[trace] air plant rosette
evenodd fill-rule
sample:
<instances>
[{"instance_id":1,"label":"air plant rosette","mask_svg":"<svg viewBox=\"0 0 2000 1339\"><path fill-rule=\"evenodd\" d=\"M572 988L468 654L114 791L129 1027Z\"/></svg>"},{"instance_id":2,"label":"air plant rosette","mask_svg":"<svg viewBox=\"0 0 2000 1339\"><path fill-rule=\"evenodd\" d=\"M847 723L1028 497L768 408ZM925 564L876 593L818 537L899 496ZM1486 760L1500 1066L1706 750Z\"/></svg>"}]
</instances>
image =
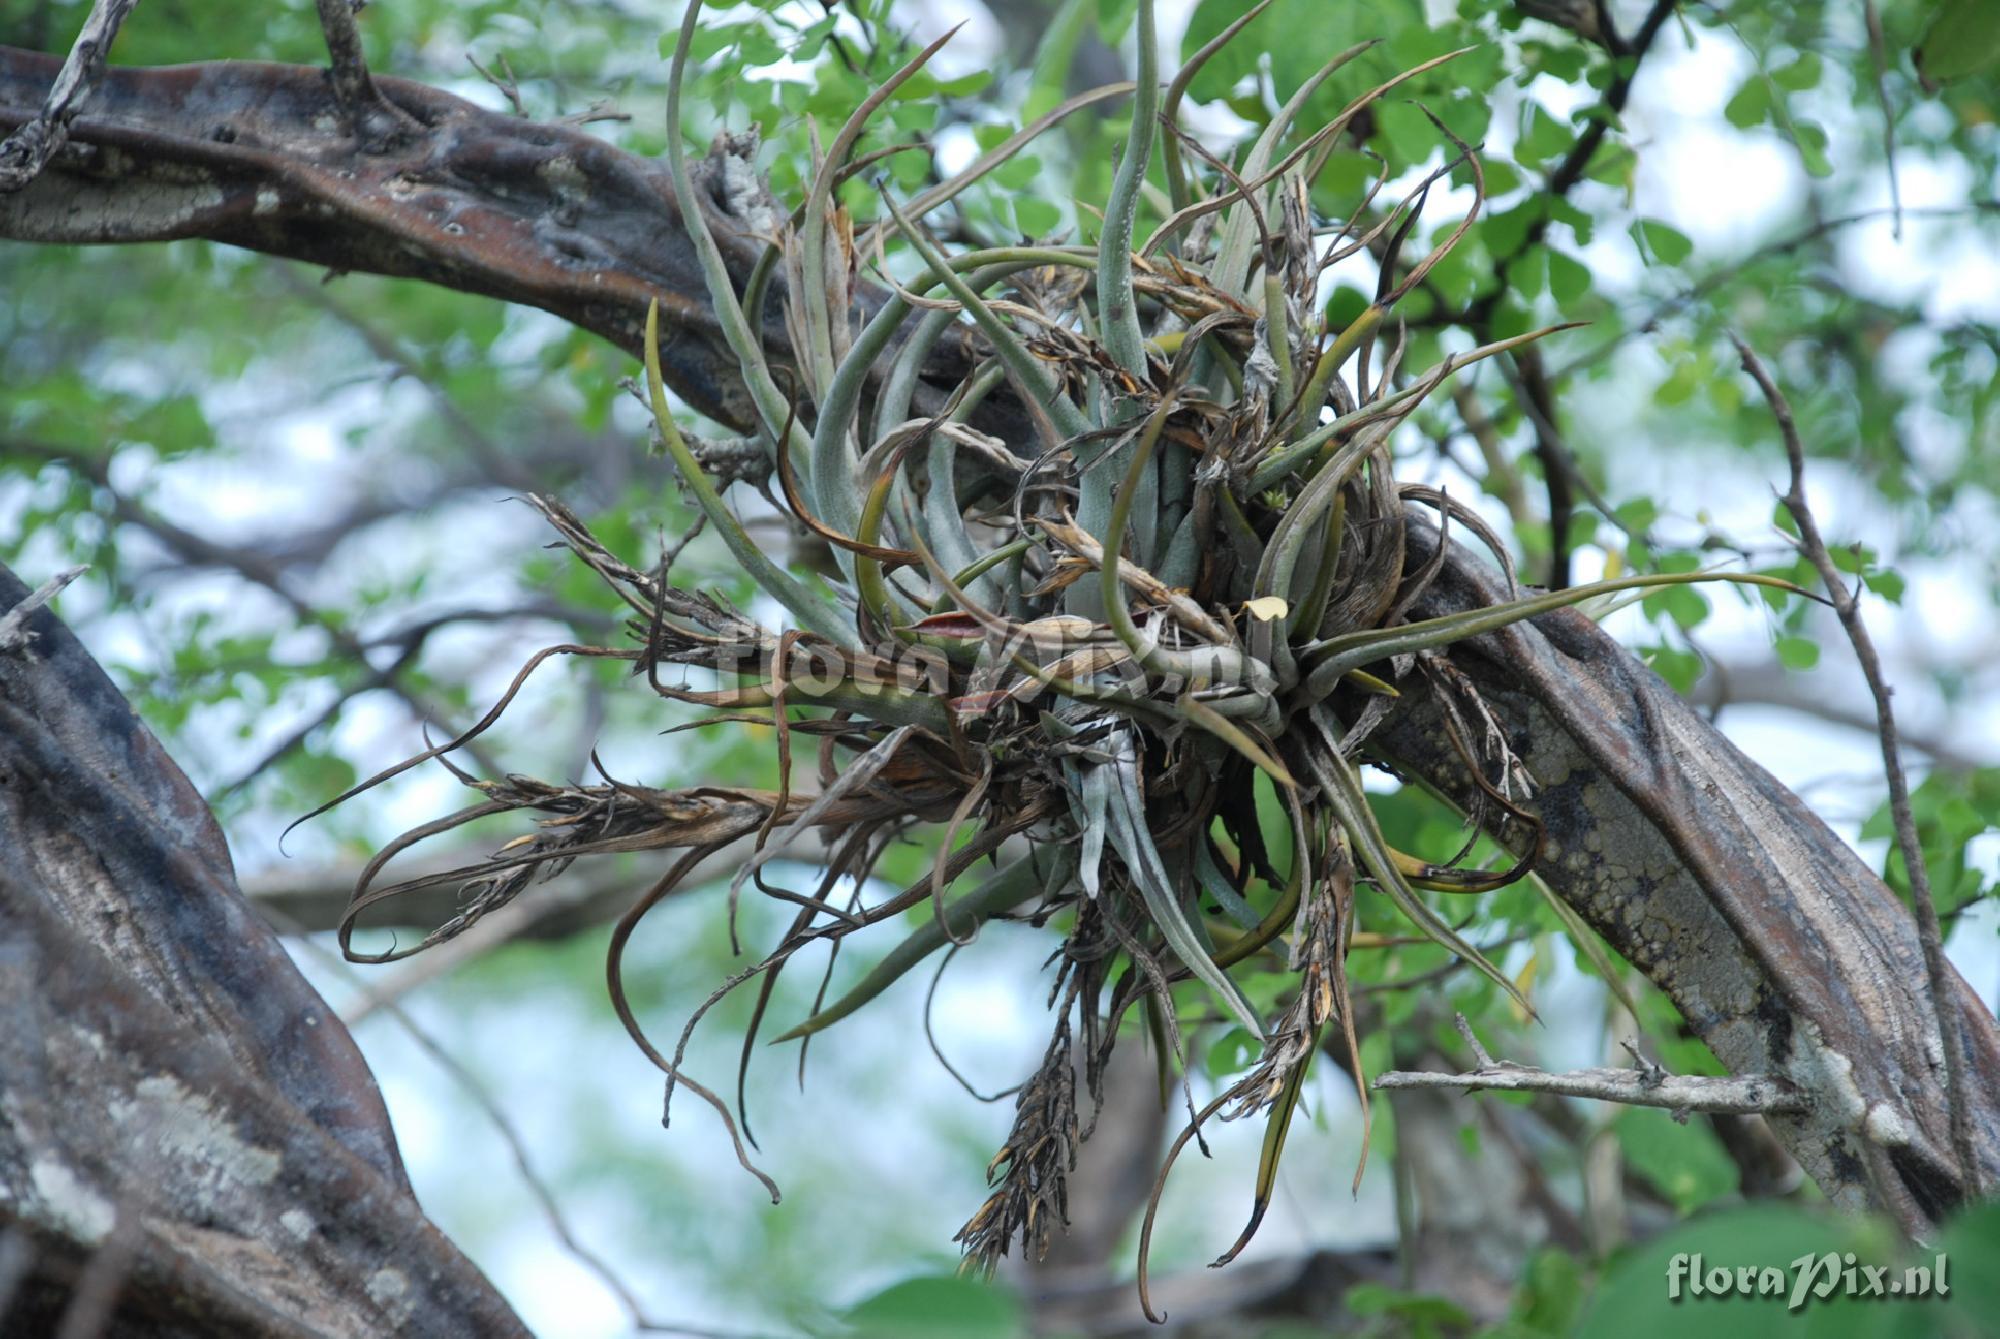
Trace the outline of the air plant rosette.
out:
<instances>
[{"instance_id":1,"label":"air plant rosette","mask_svg":"<svg viewBox=\"0 0 2000 1339\"><path fill-rule=\"evenodd\" d=\"M749 468L785 513L833 549L840 579L818 586L778 566L748 535L717 489L747 470L684 436L665 400L657 303L646 319L646 388L658 435L708 524L789 623L777 630L673 579L670 561L632 567L555 499L534 498L565 544L630 607L630 645L547 648L475 728L363 784L450 753L498 720L527 674L554 654L623 659L653 694L707 709L695 725L744 720L775 726L779 788L580 786L460 775L479 802L398 839L367 869L340 930L350 957L381 962L440 942L582 855L668 848L683 852L615 927L607 964L611 1000L632 1036L668 1078L713 1106L749 1168L740 1078L735 1108L680 1067L693 1027L717 1000L754 981L760 996L742 1044L746 1068L778 976L800 951L894 921L902 936L852 988L776 1038L803 1043L990 919L1019 916L1061 932L1051 963L1054 1032L1040 1068L1017 1090L1015 1126L988 1170L994 1191L959 1233L969 1266L990 1271L1016 1240L1038 1255L1066 1214L1065 1179L1090 1124L1112 1047L1148 1035L1165 1074L1187 1074L1183 1017L1220 1016L1261 1045L1252 1067L1199 1111L1181 1078L1190 1120L1174 1154L1212 1117L1268 1119L1246 1244L1263 1214L1308 1066L1325 1046L1352 1072L1365 1120L1368 1101L1345 962L1357 939L1356 885L1377 887L1406 922L1528 1006L1511 981L1432 904L1437 897L1491 891L1529 873L1539 841L1530 778L1469 682L1438 653L1453 642L1602 595L1716 579L1797 588L1747 574L1638 575L1550 593L1520 594L1503 541L1463 502L1394 477L1390 437L1456 370L1546 337L1556 326L1458 353L1419 373L1405 369L1396 307L1465 236L1485 200L1478 152L1443 132L1455 150L1391 208L1377 208L1390 166L1340 220L1315 216L1309 188L1357 114L1454 52L1365 90L1327 125L1287 146L1300 107L1367 46L1340 53L1286 103L1233 166L1178 131L1178 105L1196 70L1262 10L1254 8L1160 87L1151 0L1141 0L1132 124L1093 247L1052 242L945 250L926 230L926 217L1097 93L1070 100L954 177L903 202L878 185L881 221L859 232L837 195L868 117L944 44L927 47L863 103L815 162L811 186L740 288L700 209L682 210L714 307L758 415L763 457ZM621 977L632 928L707 855L748 842L728 895L729 917L747 889L797 906L776 947L720 985L667 1050L650 1040L626 1000ZM1409 693L1430 694L1484 804L1473 819L1526 854L1504 871L1431 863L1390 847L1362 789L1371 733ZM421 839L514 810L540 815L537 825L482 864L375 888L386 861ZM1406 616L1440 569L1454 524L1491 548L1517 598L1414 622ZM417 945L373 955L350 947L357 916L383 899L440 882L461 885L460 913ZM836 887L866 889L886 847L915 838L935 847L931 872L890 897L832 901ZM671 67L667 155L676 199L699 198L681 134L681 89L701 7L690 2ZM1468 211L1421 257L1407 247L1432 184L1461 169L1472 187ZM1351 322L1327 322L1321 284L1329 268L1359 256L1377 267L1376 298ZM766 877L779 837L818 830L828 847L816 890L787 889ZM1232 974L1250 969L1291 974L1273 1017L1261 1016ZM974 353L956 386L926 380L947 338ZM781 306L790 346L780 358L757 334L767 301ZM1434 512L1439 542L1414 562L1408 509ZM817 784L794 789L801 748L812 754ZM1137 235L1142 192L1161 221ZM1166 192L1144 182L1154 158L1164 160ZM727 687L685 687L690 666Z\"/></svg>"}]
</instances>

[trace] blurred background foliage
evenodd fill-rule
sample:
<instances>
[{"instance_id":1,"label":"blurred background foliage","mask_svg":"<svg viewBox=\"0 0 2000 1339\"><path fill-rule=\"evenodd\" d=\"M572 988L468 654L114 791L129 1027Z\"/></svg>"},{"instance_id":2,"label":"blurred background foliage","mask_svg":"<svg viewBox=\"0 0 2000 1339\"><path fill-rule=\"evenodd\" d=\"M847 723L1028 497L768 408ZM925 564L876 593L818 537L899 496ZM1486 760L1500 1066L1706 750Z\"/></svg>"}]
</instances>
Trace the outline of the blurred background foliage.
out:
<instances>
[{"instance_id":1,"label":"blurred background foliage","mask_svg":"<svg viewBox=\"0 0 2000 1339\"><path fill-rule=\"evenodd\" d=\"M1482 152L1488 203L1471 236L1406 303L1409 366L1559 318L1587 323L1436 398L1396 442L1401 472L1479 499L1537 583L1739 560L1808 581L1771 512L1780 444L1726 343L1732 329L1771 360L1799 413L1818 508L1888 648L1907 738L1926 767L1916 806L1955 957L1990 999L2000 766L2000 514L2000 85L1971 42L1940 87L1922 86L1911 54L1955 3L1648 5L1556 0L1279 0L1190 87L1185 120L1218 153L1245 143L1335 50L1380 41L1307 100L1307 129L1392 72L1466 46L1356 126L1315 185L1315 207L1341 216L1384 169L1405 184L1448 149L1426 109ZM457 804L450 776L418 770L278 841L284 824L357 779L476 719L537 646L615 637L615 602L511 496L542 489L566 499L613 551L642 563L694 519L620 383L631 360L544 314L369 275L334 276L194 242L98 250L0 246L0 555L32 582L74 561L92 564L61 609L218 809L248 888L307 926L382 841ZM378 1067L427 1206L549 1336L626 1334L635 1318L546 1222L475 1096L500 1107L574 1235L621 1278L643 1312L725 1332L913 1335L1137 1332L1130 1191L1095 1251L989 1291L951 1280L951 1233L983 1196L981 1168L1007 1128L1008 1102L975 1102L909 1024L930 1006L939 1048L983 1095L1008 1088L1039 1054L1045 946L1029 928L996 926L926 994L914 981L818 1041L801 1089L790 1052L755 1057L750 1109L786 1202L769 1208L698 1114L662 1133L652 1078L602 1003L603 908L653 877L634 859L454 971L358 979L299 949ZM1319 1075L1265 1234L1230 1272L1201 1276L1246 1205L1258 1130L1218 1130L1211 1164L1184 1163L1166 1194L1154 1269L1188 1273L1173 1332L1282 1336L1325 1333L1545 1335L1683 1323L1767 1327L1768 1305L1664 1309L1663 1261L1676 1250L1781 1264L1811 1248L1895 1252L1809 1213L1813 1192L1751 1123L1503 1099L1378 1103L1369 1178L1348 1196L1361 1131L1351 1092ZM922 41L967 26L876 118L859 147L903 194L944 177L1074 91L1129 76L1134 0L762 0L713 11L700 33L695 136L755 125L774 192L796 199L812 146ZM1676 588L1604 615L1609 626L1868 852L1887 850L1868 703L1836 628L1801 603ZM1549 1066L1614 1062L1627 1036L1677 1071L1718 1069L1635 973L1607 983L1531 887L1482 898L1474 923L1548 1023L1531 1026L1498 991L1424 942L1355 954L1370 1070L1462 1058L1453 1013L1476 1019L1493 1053ZM636 153L660 152L668 12L621 3L379 0L362 23L374 67L537 118L576 117ZM659 733L677 722L605 664L551 664L475 754L482 769L672 785L776 781L768 729ZM1064 233L1090 241L1129 112L1115 100L1069 120L960 199L949 228L987 243ZM118 40L119 63L324 59L310 0L257 7L152 0ZM735 967L714 886L675 898L636 939L626 978L643 1017L678 1021ZM1381 822L1399 848L1447 853L1466 836L1435 801L1376 777ZM74 0L0 0L0 43L63 50L87 8ZM1162 1144L1157 1098L1111 1109L1093 1147L1150 1177ZM1815 1310L1817 1333L1941 1333L1934 1303ZM1245 12L1240 0L1163 4L1170 67ZM749 999L728 1000L689 1053L696 1073L728 1074ZM1216 1086L1247 1063L1246 1039L1217 1025L1195 1033L1197 1083ZM735 601L753 594L719 543L698 536L678 570ZM1991 1211L1959 1225L1963 1314L1978 1315L1974 1259L1996 1260ZM1411 242L1450 228L1471 196L1462 168ZM737 497L771 549L812 557L753 494ZM820 983L804 971L779 984L773 1017L803 1017ZM883 947L862 943L829 967L837 987ZM461 1086L395 1019L398 1011L474 1085ZM746 940L776 933L770 906L746 905ZM1329 309L1359 311L1368 295L1335 277Z\"/></svg>"}]
</instances>

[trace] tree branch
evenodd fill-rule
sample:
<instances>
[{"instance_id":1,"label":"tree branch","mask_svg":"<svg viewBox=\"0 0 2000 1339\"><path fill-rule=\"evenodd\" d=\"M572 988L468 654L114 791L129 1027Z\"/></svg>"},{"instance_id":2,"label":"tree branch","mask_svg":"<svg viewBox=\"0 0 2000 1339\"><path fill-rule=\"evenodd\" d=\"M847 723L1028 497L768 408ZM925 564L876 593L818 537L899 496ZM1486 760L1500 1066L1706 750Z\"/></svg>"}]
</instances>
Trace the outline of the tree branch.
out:
<instances>
[{"instance_id":1,"label":"tree branch","mask_svg":"<svg viewBox=\"0 0 2000 1339\"><path fill-rule=\"evenodd\" d=\"M1845 694L1819 677L1801 676L1772 659L1750 663L1710 662L1687 696L1690 702L1715 714L1738 706L1763 706L1794 712L1822 722L1874 735L1880 726L1871 702L1867 708L1845 701ZM1970 738L1952 736L1947 724L1914 733L1899 721L1899 743L1918 749L1939 770L1968 773L1981 767L2000 765L2000 758Z\"/></svg>"},{"instance_id":2,"label":"tree branch","mask_svg":"<svg viewBox=\"0 0 2000 1339\"><path fill-rule=\"evenodd\" d=\"M66 142L72 120L90 98L103 74L108 50L124 20L136 6L137 0L95 0L91 11L36 116L16 127L0 145L0 195L20 190L33 180Z\"/></svg>"},{"instance_id":3,"label":"tree branch","mask_svg":"<svg viewBox=\"0 0 2000 1339\"><path fill-rule=\"evenodd\" d=\"M1560 896L1673 998L1691 1027L1732 1071L1787 1079L1806 1097L1803 1111L1771 1116L1771 1126L1836 1203L1909 1202L1933 1222L1969 1194L1956 1172L1915 928L1876 876L1819 819L1581 614L1548 615L1453 648L1451 661L1477 683L1536 779L1550 846L1541 870ZM412 83L377 79L378 90L427 128L411 143L372 157L318 125L339 112L321 74L259 64L109 72L91 113L74 121L72 144L27 191L0 199L0 235L73 244L201 236L341 269L367 269L534 305L636 351L646 302L657 295L674 330L664 351L669 381L700 412L742 428L755 416L713 319L673 193L657 167L570 129L491 114ZM1375 738L1399 766L1469 808L1477 794L1432 704L1410 693ZM1976 1060L1963 1071L1985 1175L2000 1171L2000 1038L1977 996L1954 977L1941 999L1958 1016ZM1501 574L1455 544L1411 619L1500 602L1507 594ZM56 72L52 59L0 49L0 124L20 124ZM740 277L763 249L747 220L701 198ZM981 425L1021 441L1033 437L1025 409L996 394ZM1602 129L1591 127L1550 189L1579 180ZM1420 571L1436 530L1411 521L1409 567ZM953 384L967 362L963 345L943 351L931 371ZM1673 7L1661 0L1629 48L1643 48ZM782 348L782 327L766 319L766 339ZM1869 1166L1888 1165L1889 1181L1870 1183Z\"/></svg>"},{"instance_id":4,"label":"tree branch","mask_svg":"<svg viewBox=\"0 0 2000 1339\"><path fill-rule=\"evenodd\" d=\"M1547 827L1541 875L1609 944L1671 997L1691 1027L1731 1072L1784 1078L1808 1098L1804 1111L1771 1115L1771 1128L1832 1200L1853 1207L1907 1200L1932 1223L1970 1195L1956 1172L1922 948L1910 917L1870 868L1807 808L1583 615L1566 610L1457 645L1449 659L1476 684L1539 786L1533 804ZM1408 694L1373 740L1393 763L1469 813L1480 795L1459 761L1435 703ZM2000 1170L2000 1039L1978 994L1951 972L1944 997L1978 1058L1963 1070L1985 1178ZM1414 619L1501 601L1507 596L1503 574L1454 545L1438 580L1409 614ZM1411 516L1410 563L1420 565L1438 540L1427 519ZM1891 1169L1881 1191L1870 1177L1871 1162ZM1500 835L1519 852L1518 835Z\"/></svg>"},{"instance_id":5,"label":"tree branch","mask_svg":"<svg viewBox=\"0 0 2000 1339\"><path fill-rule=\"evenodd\" d=\"M374 77L377 93L421 129L372 153L341 131L342 106L319 70L246 62L217 62L166 68L108 70L89 110L71 123L70 144L27 189L0 197L0 238L68 244L140 242L200 237L326 267L409 278L543 309L638 356L648 302L661 302L663 374L670 387L698 412L743 431L758 421L717 323L665 169L572 127L497 114L418 83ZM743 166L725 142L697 170L698 200L739 282L762 254L768 220L731 215L716 184ZM50 56L0 46L0 129L27 124L59 68ZM781 284L774 280L764 315L767 341L784 350ZM942 345L941 362L969 371L964 336L952 331Z\"/></svg>"},{"instance_id":6,"label":"tree branch","mask_svg":"<svg viewBox=\"0 0 2000 1339\"><path fill-rule=\"evenodd\" d=\"M1479 1062L1474 1070L1458 1074L1423 1071L1390 1071L1377 1076L1371 1084L1375 1089L1462 1088L1474 1093L1483 1090L1533 1092L1668 1109L1682 1122L1691 1112L1742 1114L1801 1113L1807 1100L1788 1080L1768 1075L1744 1074L1725 1077L1674 1075L1640 1057L1635 1047L1626 1043L1639 1065L1632 1069L1588 1068L1558 1073L1493 1058L1475 1036L1462 1013L1455 1020Z\"/></svg>"},{"instance_id":7,"label":"tree branch","mask_svg":"<svg viewBox=\"0 0 2000 1339\"><path fill-rule=\"evenodd\" d=\"M87 570L88 565L78 565L58 573L19 601L0 618L0 653L16 652L33 644L34 634L26 625L30 617Z\"/></svg>"},{"instance_id":8,"label":"tree branch","mask_svg":"<svg viewBox=\"0 0 2000 1339\"><path fill-rule=\"evenodd\" d=\"M331 62L331 85L348 129L369 153L385 153L421 130L419 123L380 94L367 68L356 16L367 0L315 0Z\"/></svg>"},{"instance_id":9,"label":"tree branch","mask_svg":"<svg viewBox=\"0 0 2000 1339\"><path fill-rule=\"evenodd\" d=\"M227 784L217 796L234 792L340 712L353 697L377 689L388 689L420 720L446 723L450 717L444 706L409 685L402 677L420 650L428 629L406 642L392 661L379 670L371 668L366 646L348 629L295 592L280 570L257 553L204 538L160 516L126 496L111 484L108 459L36 442L0 440L0 450L60 462L84 476L110 496L112 516L141 529L183 559L222 568L271 593L290 609L301 625L321 630L341 657L369 672L338 697L317 721L294 732L281 749L265 758L250 772ZM484 767L498 775L497 762L475 741L467 750Z\"/></svg>"},{"instance_id":10,"label":"tree branch","mask_svg":"<svg viewBox=\"0 0 2000 1339\"><path fill-rule=\"evenodd\" d=\"M1803 551L1822 578L1874 698L1895 833L1910 881L1911 903L1923 953L1925 973L1938 1026L1953 1149L1968 1198L1979 1196L1984 1178L1975 1144L1964 1078L1968 1063L1958 1017L1948 1003L1955 976L1944 954L1937 911L1911 807L1889 688L1871 637L1860 615L1858 601L1835 565L1806 498L1804 483L1804 450L1789 403L1766 368L1748 344L1732 333L1731 338L1745 369L1759 386L1779 425L1790 467L1790 487L1781 499L1798 526Z\"/></svg>"},{"instance_id":11,"label":"tree branch","mask_svg":"<svg viewBox=\"0 0 2000 1339\"><path fill-rule=\"evenodd\" d=\"M1806 1108L1806 1099L1786 1082L1764 1075L1714 1076L1652 1075L1641 1069L1588 1068L1557 1073L1504 1061L1459 1074L1418 1071L1389 1071L1371 1081L1375 1089L1446 1088L1547 1093L1555 1095L1669 1109L1682 1116L1689 1112L1738 1114L1798 1113Z\"/></svg>"}]
</instances>

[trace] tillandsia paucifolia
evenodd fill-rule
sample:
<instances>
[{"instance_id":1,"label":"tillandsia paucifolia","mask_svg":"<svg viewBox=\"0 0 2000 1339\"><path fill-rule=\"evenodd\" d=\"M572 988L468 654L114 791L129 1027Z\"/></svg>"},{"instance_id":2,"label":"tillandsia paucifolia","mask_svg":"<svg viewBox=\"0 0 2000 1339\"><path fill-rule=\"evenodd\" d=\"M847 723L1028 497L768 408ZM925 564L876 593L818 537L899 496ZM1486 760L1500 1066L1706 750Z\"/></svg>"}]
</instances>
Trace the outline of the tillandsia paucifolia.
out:
<instances>
[{"instance_id":1,"label":"tillandsia paucifolia","mask_svg":"<svg viewBox=\"0 0 2000 1339\"><path fill-rule=\"evenodd\" d=\"M551 647L473 730L402 765L447 755L499 718L528 672L553 653L626 659L660 697L775 727L777 790L473 781L481 802L394 845L371 866L341 931L380 899L446 879L465 880L462 914L412 949L438 942L519 894L536 872L586 854L668 848L684 852L617 925L606 972L615 1009L673 1090L688 1086L719 1112L749 1168L744 1078L776 980L797 953L931 906L856 984L777 1037L801 1045L994 917L1018 916L1058 928L1055 1031L1041 1067L1018 1091L1015 1128L990 1169L995 1191L960 1233L970 1263L990 1270L1015 1240L1039 1252L1062 1215L1068 1159L1083 1135L1074 1075L1097 1097L1106 1057L1129 1031L1151 1034L1166 1085L1177 1073L1192 1120L1177 1149L1213 1114L1269 1114L1247 1239L1264 1213L1308 1068L1321 1046L1337 1046L1368 1107L1345 959L1383 931L1358 924L1356 887L1373 885L1400 920L1530 1006L1436 899L1490 893L1532 873L1540 842L1523 766L1499 732L1452 732L1494 832L1520 855L1504 870L1430 861L1391 846L1360 782L1372 732L1404 694L1440 694L1448 721L1482 711L1468 680L1435 674L1432 658L1455 642L1602 596L1712 580L1798 590L1770 576L1716 572L1639 575L1412 619L1457 524L1510 558L1473 512L1441 491L1395 478L1394 434L1459 369L1525 347L1563 327L1536 329L1404 369L1397 308L1466 238L1486 199L1478 150L1437 125L1452 152L1389 208L1377 207L1389 170L1339 219L1315 209L1313 187L1345 130L1392 90L1451 69L1452 51L1364 87L1324 126L1294 135L1312 94L1375 49L1369 43L1338 53L1274 114L1237 164L1219 159L1178 124L1182 100L1200 68L1263 13L1259 4L1161 83L1152 0L1139 0L1132 124L1090 244L943 242L929 231L934 215L1069 115L1126 94L1126 85L1072 97L950 178L902 199L853 156L873 115L945 45L924 47L861 102L812 165L808 188L747 277L733 270L688 157L681 111L702 4L689 3L669 68L667 173L718 324L746 388L786 513L836 552L837 579L791 572L744 529L673 417L661 368L659 304L645 317L645 382L657 434L707 522L769 603L776 628L612 554L558 501L535 499L564 540L632 609L630 647ZM711 994L668 1052L650 1041L624 994L623 966L633 927L709 856L743 842L728 907L748 888L797 908L780 941ZM388 855L458 823L516 809L548 816L487 866L369 889ZM757 981L732 1104L682 1071L689 1036L713 1003ZM1197 1113L1183 1033L1213 1016L1242 1028L1258 1049L1244 1073ZM1434 183L1460 171L1472 189L1466 211L1419 256L1406 255ZM929 872L895 894L863 899L886 848L914 836L934 852ZM808 831L828 838L820 885L806 892L772 882L772 854ZM1338 322L1322 297L1330 268L1360 258L1377 268L1373 300ZM818 788L793 790L796 735L817 742ZM1291 982L1262 1008L1241 983L1251 969ZM720 687L677 686L675 667L712 671ZM947 344L962 364L946 385L934 372ZM773 340L766 302L779 306L790 343Z\"/></svg>"}]
</instances>

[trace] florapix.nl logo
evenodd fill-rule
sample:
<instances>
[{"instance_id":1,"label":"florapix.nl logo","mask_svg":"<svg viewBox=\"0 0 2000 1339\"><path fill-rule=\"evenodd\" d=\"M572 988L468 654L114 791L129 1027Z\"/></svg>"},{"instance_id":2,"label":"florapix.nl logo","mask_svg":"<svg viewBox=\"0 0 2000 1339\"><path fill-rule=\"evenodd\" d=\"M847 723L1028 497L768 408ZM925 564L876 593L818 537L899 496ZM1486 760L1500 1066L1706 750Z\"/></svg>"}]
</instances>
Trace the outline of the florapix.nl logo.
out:
<instances>
[{"instance_id":1,"label":"florapix.nl logo","mask_svg":"<svg viewBox=\"0 0 2000 1339\"><path fill-rule=\"evenodd\" d=\"M1737 1297L1782 1297L1789 1311L1800 1311L1812 1301L1840 1296L1858 1298L1943 1298L1949 1295L1948 1256L1939 1252L1929 1264L1914 1264L1901 1268L1863 1264L1853 1252L1827 1252L1800 1256L1786 1265L1710 1265L1700 1253L1679 1253L1670 1258L1666 1271L1667 1298L1670 1302Z\"/></svg>"}]
</instances>

